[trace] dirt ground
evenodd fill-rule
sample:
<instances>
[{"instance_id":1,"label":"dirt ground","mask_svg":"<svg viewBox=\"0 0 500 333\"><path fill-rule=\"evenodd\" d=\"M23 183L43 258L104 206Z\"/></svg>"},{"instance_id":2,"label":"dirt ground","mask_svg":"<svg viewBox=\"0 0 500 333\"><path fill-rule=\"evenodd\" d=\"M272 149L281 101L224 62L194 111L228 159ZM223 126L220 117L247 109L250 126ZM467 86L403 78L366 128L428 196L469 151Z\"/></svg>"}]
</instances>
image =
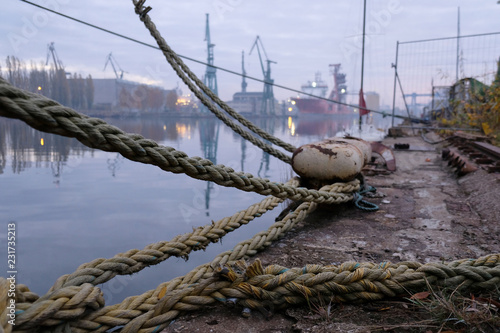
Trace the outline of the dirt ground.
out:
<instances>
[{"instance_id":1,"label":"dirt ground","mask_svg":"<svg viewBox=\"0 0 500 333\"><path fill-rule=\"evenodd\" d=\"M391 147L396 143L410 143L410 151L395 151L397 171L388 175L377 175L367 176L367 184L377 187L377 197L367 199L379 205L381 209L375 212L364 212L351 205L320 208L278 242L257 256L264 265L277 264L287 267L301 267L310 263L328 265L351 261L365 262L400 261L436 262L467 258L474 258L493 253L500 253L500 207L499 203L500 183L500 174L489 174L481 170L458 179L440 156L440 147L427 144L419 137L404 137L400 138L387 138L383 143ZM440 328L434 324L426 325L428 315L412 310L411 303L399 299L357 305L341 304L324 305L320 308L303 306L276 313L268 320L259 313L254 311L248 319L241 316L241 308L231 308L221 305L180 317L163 332L345 332L356 333L379 332L439 332ZM500 327L494 327L491 332L500 332Z\"/></svg>"}]
</instances>

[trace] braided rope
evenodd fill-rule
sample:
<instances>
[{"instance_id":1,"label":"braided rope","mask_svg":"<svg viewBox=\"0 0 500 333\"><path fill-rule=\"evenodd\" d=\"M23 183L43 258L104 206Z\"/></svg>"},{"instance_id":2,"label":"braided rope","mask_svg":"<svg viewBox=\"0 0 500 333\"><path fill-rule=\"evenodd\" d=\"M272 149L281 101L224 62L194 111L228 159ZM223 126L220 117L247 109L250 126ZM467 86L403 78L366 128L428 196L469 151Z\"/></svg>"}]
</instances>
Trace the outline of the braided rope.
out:
<instances>
[{"instance_id":1,"label":"braided rope","mask_svg":"<svg viewBox=\"0 0 500 333\"><path fill-rule=\"evenodd\" d=\"M136 308L132 311L117 307L108 313L130 318L132 313L137 316L128 322L120 319L120 325L126 325L121 332L157 332L165 327L182 312L197 310L218 301L226 301L230 299L242 306L258 310L269 315L275 310L297 305L307 302L328 303L355 303L379 300L389 297L393 297L424 289L429 285L444 287L460 290L496 290L500 285L500 254L494 254L476 259L464 259L453 261L447 264L439 263L421 264L417 262L403 262L396 264L385 262L379 264L369 263L346 262L338 266L307 265L300 268L288 268L274 264L263 269L259 260L246 268L239 261L217 268L210 274L205 273L198 282L174 280L174 288L169 284L160 285L154 292L149 292L139 300L149 303L142 306L143 313L139 314ZM137 299L128 299L127 306L139 303ZM87 331L73 328L76 333Z\"/></svg>"},{"instance_id":2,"label":"braided rope","mask_svg":"<svg viewBox=\"0 0 500 333\"><path fill-rule=\"evenodd\" d=\"M250 142L268 153L291 165L291 158L280 151L275 149L252 135L233 122L212 103L207 97L208 95L224 103L200 81L178 57L173 58L174 51L170 49L166 42L162 37L151 20L148 15L145 15L142 6L143 1L136 4L136 11L150 31L151 34L157 42L167 60L177 74L201 102L215 115L234 131ZM265 136L274 142L276 139L268 134ZM196 81L195 86L191 80ZM255 131L258 127L253 126ZM185 72L189 74L187 78ZM259 132L264 133L261 129ZM292 145L289 149L294 148ZM203 90L201 92L198 87Z\"/></svg>"},{"instance_id":3,"label":"braided rope","mask_svg":"<svg viewBox=\"0 0 500 333\"><path fill-rule=\"evenodd\" d=\"M312 190L300 187L294 187L256 177L248 173L236 172L231 168L223 165L214 165L210 160L197 157L190 157L186 154L171 147L161 145L138 134L128 134L100 119L88 117L43 96L27 92L17 88L0 78L0 116L22 120L32 127L42 131L75 138L88 147L119 153L126 158L138 162L155 165L166 171L185 174L196 179L211 181L219 185L227 187L234 187L244 191L285 198L328 204L348 202L352 200L351 186L338 185L338 191L329 193L324 191Z\"/></svg>"},{"instance_id":4,"label":"braided rope","mask_svg":"<svg viewBox=\"0 0 500 333\"><path fill-rule=\"evenodd\" d=\"M86 312L90 310L96 310L104 306L104 299L101 290L88 282L79 286L72 286L63 288L52 292L38 299L27 307L24 306L28 303L20 303L17 309L23 311L16 316L16 324L23 329L34 328L41 326L51 326L60 324L64 320L69 320L81 316Z\"/></svg>"},{"instance_id":5,"label":"braided rope","mask_svg":"<svg viewBox=\"0 0 500 333\"><path fill-rule=\"evenodd\" d=\"M118 274L123 275L136 273L148 266L157 264L173 256L186 258L192 250L205 249L210 242L216 242L229 232L235 230L276 207L283 199L270 196L246 209L208 225L194 229L192 233L177 236L169 242L161 242L150 244L142 250L131 250L108 259L100 258L80 266L74 273L60 277L45 296L39 298L25 287L17 291L18 309L23 311L18 320L18 325L24 329L34 327L41 324L45 325L58 324L61 319L74 320L83 314L86 304L81 302L78 309L67 309L66 303L69 299L66 295L86 286L98 285L107 282ZM286 183L292 186L298 185L299 181L296 177ZM94 293L100 293L99 289L95 287Z\"/></svg>"},{"instance_id":6,"label":"braided rope","mask_svg":"<svg viewBox=\"0 0 500 333\"><path fill-rule=\"evenodd\" d=\"M187 256L191 250L205 248L209 242L215 242L227 233L250 221L277 206L284 199L269 197L259 203L251 206L246 210L240 211L232 216L206 226L197 228L191 233L175 237L172 241L151 244L141 251L132 250L109 259L97 259L89 263L81 265L73 274L61 276L45 296L37 299L32 297L30 301L18 299L18 308L24 311L20 316L20 327L25 330L27 323L50 325L59 321L62 317L50 317L54 315L63 316L67 321L79 318L83 313L82 309L69 311L63 307L67 300L64 294L86 285L90 286L104 283L118 274L132 274L150 265L156 264L166 259L172 255L179 256ZM237 245L233 250L220 254L208 267L199 267L184 277L181 285L194 283L206 274L206 270L213 266L240 259L249 255L253 255L265 247L269 246L273 241L292 228L297 222L305 217L305 210L317 204L305 202L295 212L288 215L279 223L275 223L268 231L259 233L253 238ZM337 190L339 183L323 187L322 190L328 191ZM358 181L353 181L352 191L357 191L359 187ZM294 178L287 183L293 185L298 185L298 179ZM101 293L96 287L94 293ZM62 315L58 311L67 310ZM294 221L297 214L300 218ZM137 301L133 304L140 305ZM80 305L85 307L84 302Z\"/></svg>"},{"instance_id":7,"label":"braided rope","mask_svg":"<svg viewBox=\"0 0 500 333\"><path fill-rule=\"evenodd\" d=\"M157 29L155 25L147 13L151 7L147 8L143 7L144 1L133 0L135 11L139 17L156 41L169 63L177 74L190 89L202 102L209 110L237 133L241 135L246 139L250 141L255 145L262 149L267 148L266 146L261 147L259 142L250 140L247 136L243 136L245 132L239 126L232 123L230 119L223 114L218 109L204 94L206 95L232 117L237 120L253 132L257 134L266 140L283 148L288 151L293 153L296 149L296 147L279 139L256 126L231 108L215 94L197 77L174 51L170 47ZM280 158L270 151L265 151L279 158ZM195 85L190 80L194 81ZM203 92L202 94L199 89Z\"/></svg>"},{"instance_id":8,"label":"braided rope","mask_svg":"<svg viewBox=\"0 0 500 333\"><path fill-rule=\"evenodd\" d=\"M194 311L212 303L211 296L223 297L244 307L256 309L269 316L276 310L308 302L323 304L345 302L354 303L379 300L400 295L408 295L410 291L426 288L428 284L459 289L491 290L499 287L500 281L500 254L494 254L474 260L459 260L446 264L431 263L423 265L416 262L404 262L396 265L386 262L380 264L349 262L336 266L307 265L300 268L287 268L277 265L273 265L263 268L259 260L246 267L241 263L217 269L213 275L180 291L172 291L165 295L148 313L138 317L124 328L122 332L154 332L167 326L169 322L177 316L180 311Z\"/></svg>"},{"instance_id":9,"label":"braided rope","mask_svg":"<svg viewBox=\"0 0 500 333\"><path fill-rule=\"evenodd\" d=\"M9 302L8 292L9 288L9 284L8 280L4 278L0 278L0 328L1 332L10 333L12 330L12 326L8 322L10 318L8 317L9 311L7 307Z\"/></svg>"},{"instance_id":10,"label":"braided rope","mask_svg":"<svg viewBox=\"0 0 500 333\"><path fill-rule=\"evenodd\" d=\"M196 228L192 232L177 236L170 240L150 244L141 250L134 249L116 255L110 259L99 258L87 263L80 265L74 273L61 276L51 288L49 292L70 286L77 286L87 282L96 285L104 283L119 275L128 275L136 273L149 266L155 265L173 256L187 259L191 251L203 250L211 243L215 243L228 233L235 230L276 207L284 200L270 196L260 202L252 205L246 209L207 225ZM296 177L286 183L292 186L298 185L299 181Z\"/></svg>"},{"instance_id":11,"label":"braided rope","mask_svg":"<svg viewBox=\"0 0 500 333\"><path fill-rule=\"evenodd\" d=\"M265 231L259 232L251 239L240 242L232 250L223 252L218 255L210 262L195 268L185 275L161 284L156 289L145 292L141 295L128 297L122 303L104 307L70 323L73 332L104 332L112 327L129 324L134 326L150 317L149 311L155 307L159 300L159 295L175 291L182 294L186 288L212 276L216 268L223 266L254 255L258 252L269 246L276 240L280 238L313 211L317 208L317 203L303 202L293 212L289 212L282 220L277 221ZM209 298L204 298L203 303L207 304L226 298L222 295L216 293ZM335 191L338 186L334 184L323 187L324 191ZM137 332L134 328L128 332ZM172 319L179 315L179 311ZM163 325L171 319L164 321Z\"/></svg>"}]
</instances>

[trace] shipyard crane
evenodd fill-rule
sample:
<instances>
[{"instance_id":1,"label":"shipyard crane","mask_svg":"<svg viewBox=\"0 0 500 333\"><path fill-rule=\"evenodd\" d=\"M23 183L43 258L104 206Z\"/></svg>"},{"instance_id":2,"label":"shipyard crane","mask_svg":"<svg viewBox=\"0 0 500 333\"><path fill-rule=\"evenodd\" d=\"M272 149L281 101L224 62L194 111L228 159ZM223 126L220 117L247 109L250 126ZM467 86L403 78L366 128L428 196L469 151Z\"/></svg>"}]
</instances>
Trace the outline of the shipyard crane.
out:
<instances>
[{"instance_id":1,"label":"shipyard crane","mask_svg":"<svg viewBox=\"0 0 500 333\"><path fill-rule=\"evenodd\" d=\"M62 62L59 58L57 54L54 46L54 42L51 42L51 43L47 45L47 55L46 66L48 65L51 54L53 59L53 60L56 72L57 72L60 70L64 70L64 68Z\"/></svg>"},{"instance_id":2,"label":"shipyard crane","mask_svg":"<svg viewBox=\"0 0 500 333\"><path fill-rule=\"evenodd\" d=\"M346 74L340 72L341 64L329 64L330 72L333 76L334 86L329 96L329 99L345 103L345 99L344 97L346 94L347 88L345 84L346 82Z\"/></svg>"},{"instance_id":3,"label":"shipyard crane","mask_svg":"<svg viewBox=\"0 0 500 333\"><path fill-rule=\"evenodd\" d=\"M273 89L273 85L274 81L271 77L271 69L270 64L272 63L276 64L277 62L270 60L269 59L266 52L262 42L258 34L255 40L249 53L249 56L256 46L258 53L262 71L264 78L264 89L262 99L261 115L275 115L275 107ZM266 58L267 65L267 69L264 68L264 64L260 50L261 48Z\"/></svg>"},{"instance_id":4,"label":"shipyard crane","mask_svg":"<svg viewBox=\"0 0 500 333\"><path fill-rule=\"evenodd\" d=\"M206 72L204 78L204 84L216 95L218 95L217 81L216 74L216 69L214 66L214 54L213 49L215 45L211 43L210 35L209 22L209 15L207 12L206 17L206 23L205 40L207 43L207 63Z\"/></svg>"},{"instance_id":5,"label":"shipyard crane","mask_svg":"<svg viewBox=\"0 0 500 333\"><path fill-rule=\"evenodd\" d=\"M110 63L117 79L123 79L123 76L124 72L122 68L119 65L116 60L113 56L111 52L110 52L106 60L103 71L106 69L108 63ZM120 73L119 75L117 71L116 69L117 66L120 71ZM116 68L115 65L116 63Z\"/></svg>"},{"instance_id":6,"label":"shipyard crane","mask_svg":"<svg viewBox=\"0 0 500 333\"><path fill-rule=\"evenodd\" d=\"M247 84L246 79L246 73L244 65L244 52L242 49L242 79L241 88L241 92L245 93L246 91Z\"/></svg>"}]
</instances>

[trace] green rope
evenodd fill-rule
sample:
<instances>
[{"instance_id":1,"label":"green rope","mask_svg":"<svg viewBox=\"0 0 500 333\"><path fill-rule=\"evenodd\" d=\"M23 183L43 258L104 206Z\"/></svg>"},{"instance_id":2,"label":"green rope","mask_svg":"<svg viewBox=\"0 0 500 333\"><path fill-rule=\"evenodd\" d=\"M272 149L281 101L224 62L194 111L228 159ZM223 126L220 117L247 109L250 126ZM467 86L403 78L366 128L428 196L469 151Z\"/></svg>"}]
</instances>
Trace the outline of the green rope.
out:
<instances>
[{"instance_id":1,"label":"green rope","mask_svg":"<svg viewBox=\"0 0 500 333\"><path fill-rule=\"evenodd\" d=\"M363 200L363 194L365 194L371 192L376 192L376 188L372 186L366 184L365 179L365 177L361 174L357 177L360 181L360 190L357 192L353 194L354 198L354 203L357 208L365 211L369 211L370 212L379 210L379 206L373 203Z\"/></svg>"},{"instance_id":2,"label":"green rope","mask_svg":"<svg viewBox=\"0 0 500 333\"><path fill-rule=\"evenodd\" d=\"M379 206L373 203L367 201L363 199L362 193L358 192L353 194L354 196L354 203L357 208L366 211L375 211L379 210Z\"/></svg>"}]
</instances>

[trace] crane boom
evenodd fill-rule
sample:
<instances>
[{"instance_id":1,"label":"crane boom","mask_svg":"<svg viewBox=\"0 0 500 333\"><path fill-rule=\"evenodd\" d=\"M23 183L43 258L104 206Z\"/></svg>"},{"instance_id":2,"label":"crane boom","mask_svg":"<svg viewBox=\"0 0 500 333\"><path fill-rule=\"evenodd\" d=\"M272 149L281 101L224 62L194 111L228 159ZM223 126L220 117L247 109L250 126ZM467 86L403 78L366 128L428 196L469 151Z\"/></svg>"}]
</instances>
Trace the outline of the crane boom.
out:
<instances>
[{"instance_id":1,"label":"crane boom","mask_svg":"<svg viewBox=\"0 0 500 333\"><path fill-rule=\"evenodd\" d=\"M51 54L52 56L55 68L56 71L60 71L58 70L63 69L63 65L62 62L57 55L54 45L54 42L51 42L51 43L47 45L47 56L46 65L48 65L50 57Z\"/></svg>"},{"instance_id":2,"label":"crane boom","mask_svg":"<svg viewBox=\"0 0 500 333\"><path fill-rule=\"evenodd\" d=\"M119 65L114 57L113 56L111 51L110 53L107 57L104 67L103 72L106 68L108 63L110 63L117 79L122 79L123 77L124 72L122 68ZM120 76L116 70L115 63L116 65L120 71Z\"/></svg>"},{"instance_id":3,"label":"crane boom","mask_svg":"<svg viewBox=\"0 0 500 333\"><path fill-rule=\"evenodd\" d=\"M274 81L271 77L271 68L270 64L272 63L276 64L277 62L269 60L263 44L258 34L255 40L249 53L249 56L256 46L264 78L264 87L262 103L261 112L262 115L275 115L275 107L273 89L273 85ZM265 69L264 64L260 50L261 48L265 56L267 64L267 69Z\"/></svg>"}]
</instances>

